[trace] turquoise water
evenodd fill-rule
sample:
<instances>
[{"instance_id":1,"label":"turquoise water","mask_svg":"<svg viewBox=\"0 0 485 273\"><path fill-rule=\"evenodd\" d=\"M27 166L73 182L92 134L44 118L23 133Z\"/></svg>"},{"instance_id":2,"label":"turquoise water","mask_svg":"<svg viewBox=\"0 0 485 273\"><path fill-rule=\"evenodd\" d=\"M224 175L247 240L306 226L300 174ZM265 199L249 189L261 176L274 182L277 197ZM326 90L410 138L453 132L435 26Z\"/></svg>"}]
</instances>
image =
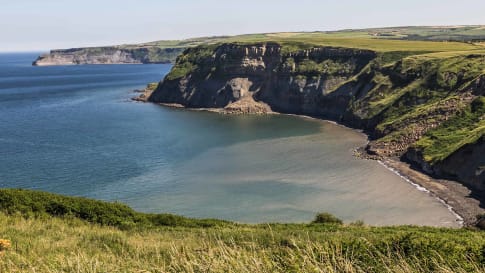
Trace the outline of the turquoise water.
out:
<instances>
[{"instance_id":1,"label":"turquoise water","mask_svg":"<svg viewBox=\"0 0 485 273\"><path fill-rule=\"evenodd\" d=\"M146 83L160 80L170 69L170 65L117 65L42 67L33 67L29 64L38 54L0 54L0 187L39 189L58 193L124 202L138 210L150 212L168 212L193 217L211 217L246 222L296 222L309 221L318 211L328 211L348 221L361 220L373 224L419 224L452 226L456 225L454 216L439 202L425 193L419 191L374 161L360 160L352 157L352 150L366 141L364 136L354 131L326 122L290 116L231 116L166 108L158 105L132 102L133 89L142 88Z\"/></svg>"}]
</instances>

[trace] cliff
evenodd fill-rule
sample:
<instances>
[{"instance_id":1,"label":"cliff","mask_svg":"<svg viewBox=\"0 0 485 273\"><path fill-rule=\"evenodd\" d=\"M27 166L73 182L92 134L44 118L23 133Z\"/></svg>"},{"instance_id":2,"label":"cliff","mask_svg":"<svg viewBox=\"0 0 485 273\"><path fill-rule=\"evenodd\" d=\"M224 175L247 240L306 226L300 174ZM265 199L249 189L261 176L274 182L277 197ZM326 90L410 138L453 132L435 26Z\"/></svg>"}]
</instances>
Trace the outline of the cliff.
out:
<instances>
[{"instance_id":1,"label":"cliff","mask_svg":"<svg viewBox=\"0 0 485 273\"><path fill-rule=\"evenodd\" d=\"M485 164L483 155L484 119L485 53L481 51L467 52L443 52L415 55L411 52L383 52L361 49L323 46L291 45L273 42L266 43L209 45L188 49L180 56L172 70L149 97L151 102L178 104L191 108L224 108L248 97L268 105L272 110L284 113L301 114L332 119L353 127L367 130L372 140L366 149L375 156L389 156L411 161L432 175L454 178L478 189L485 189Z\"/></svg>"},{"instance_id":2,"label":"cliff","mask_svg":"<svg viewBox=\"0 0 485 273\"><path fill-rule=\"evenodd\" d=\"M39 56L33 63L34 66L68 65L91 64L138 64L161 63L173 63L178 55L183 52L184 48L162 48L154 46L134 47L128 47L114 46L112 47L75 48L71 49L53 50L48 54Z\"/></svg>"}]
</instances>

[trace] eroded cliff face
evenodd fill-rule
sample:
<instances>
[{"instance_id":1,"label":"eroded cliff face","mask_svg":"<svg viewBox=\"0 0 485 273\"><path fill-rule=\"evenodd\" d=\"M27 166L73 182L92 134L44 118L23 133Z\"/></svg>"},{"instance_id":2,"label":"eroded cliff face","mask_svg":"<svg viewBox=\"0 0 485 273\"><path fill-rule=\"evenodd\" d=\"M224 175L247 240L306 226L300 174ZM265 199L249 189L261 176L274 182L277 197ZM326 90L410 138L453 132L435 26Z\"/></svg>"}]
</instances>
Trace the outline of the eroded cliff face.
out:
<instances>
[{"instance_id":1,"label":"eroded cliff face","mask_svg":"<svg viewBox=\"0 0 485 273\"><path fill-rule=\"evenodd\" d=\"M476 142L467 144L461 147L443 160L432 165L424 159L422 152L412 147L406 154L407 159L419 165L426 173L455 180L462 181L474 188L485 192L485 137L481 137Z\"/></svg>"},{"instance_id":2,"label":"eroded cliff face","mask_svg":"<svg viewBox=\"0 0 485 273\"><path fill-rule=\"evenodd\" d=\"M436 174L451 177L462 181L466 181L474 187L481 190L485 190L485 137L483 137L474 143L467 144L456 151L433 167Z\"/></svg>"},{"instance_id":3,"label":"eroded cliff face","mask_svg":"<svg viewBox=\"0 0 485 273\"><path fill-rule=\"evenodd\" d=\"M292 49L273 42L249 45L229 44L196 47L187 50L178 58L175 66L149 98L151 102L180 104L192 108L221 108L238 106L236 102L253 100L266 104L274 111L285 113L302 114L332 119L353 127L366 130L372 139L366 150L377 156L393 156L412 161L433 175L452 177L480 189L485 184L483 172L483 142L477 141L485 132L482 128L482 120L479 112L470 112L470 107L483 99L485 87L485 55L468 55L444 56L438 55L400 57L391 53L385 57L373 51L357 49L307 46L303 49ZM466 124L469 132L465 141L460 141L462 130L456 129L456 124ZM468 167L460 167L465 160ZM465 112L473 114L459 116Z\"/></svg>"},{"instance_id":4,"label":"eroded cliff face","mask_svg":"<svg viewBox=\"0 0 485 273\"><path fill-rule=\"evenodd\" d=\"M91 64L136 64L159 63L169 63L174 61L177 55L184 51L183 49L175 48L167 48L163 49L154 47L136 48L106 47L101 47L97 48L77 48L61 50L52 50L50 53L39 56L37 60L33 62L34 66L70 65Z\"/></svg>"}]
</instances>

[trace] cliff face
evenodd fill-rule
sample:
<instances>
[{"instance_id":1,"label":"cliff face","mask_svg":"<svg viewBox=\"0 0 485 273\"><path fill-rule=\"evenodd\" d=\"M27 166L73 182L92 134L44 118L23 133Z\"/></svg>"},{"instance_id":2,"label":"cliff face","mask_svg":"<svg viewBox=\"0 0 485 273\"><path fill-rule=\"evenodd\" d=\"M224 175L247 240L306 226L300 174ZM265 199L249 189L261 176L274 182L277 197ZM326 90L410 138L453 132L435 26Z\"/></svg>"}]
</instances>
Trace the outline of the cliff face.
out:
<instances>
[{"instance_id":1,"label":"cliff face","mask_svg":"<svg viewBox=\"0 0 485 273\"><path fill-rule=\"evenodd\" d=\"M345 93L341 91L334 93L336 88L354 76L377 55L372 51L332 48L314 48L291 53L283 53L281 45L268 43L248 46L229 44L211 48L199 48L188 49L183 55L178 58L176 66L150 98L153 102L175 103L184 105L188 107L223 107L246 96L254 97L258 101L262 101L268 104L276 111L301 114L342 116L350 99L353 95L351 91ZM335 98L340 98L345 95L341 100L339 105L335 105Z\"/></svg>"},{"instance_id":2,"label":"cliff face","mask_svg":"<svg viewBox=\"0 0 485 273\"><path fill-rule=\"evenodd\" d=\"M404 57L398 53L377 53L372 51L346 48L320 47L290 48L273 42L247 45L227 44L216 46L204 46L188 49L178 58L175 66L148 99L153 102L182 104L187 107L205 108L222 108L248 97L271 106L272 110L285 113L302 114L333 119L353 127L365 129L371 136L372 140L366 150L378 156L393 156L412 161L433 175L451 177L478 188L483 188L485 168L483 153L484 120L482 106L485 84L485 54L432 54Z\"/></svg>"},{"instance_id":3,"label":"cliff face","mask_svg":"<svg viewBox=\"0 0 485 273\"><path fill-rule=\"evenodd\" d=\"M472 187L481 191L485 191L485 137L482 137L473 143L466 144L455 151L443 160L432 165L424 159L422 152L413 148L408 151L406 155L407 158L421 166L424 171L430 174L457 180L465 182Z\"/></svg>"},{"instance_id":4,"label":"cliff face","mask_svg":"<svg viewBox=\"0 0 485 273\"><path fill-rule=\"evenodd\" d=\"M456 179L469 182L473 187L481 190L485 190L485 137L483 137L474 143L468 144L460 148L442 161L438 163L434 170L439 175L451 176Z\"/></svg>"},{"instance_id":5,"label":"cliff face","mask_svg":"<svg viewBox=\"0 0 485 273\"><path fill-rule=\"evenodd\" d=\"M78 48L62 50L53 50L48 54L39 56L37 60L33 62L33 65L38 66L63 65L96 64L137 64L160 63L169 63L174 62L176 56L183 52L184 49L178 48L167 48L147 47L133 48L111 47L101 47L97 48Z\"/></svg>"}]
</instances>

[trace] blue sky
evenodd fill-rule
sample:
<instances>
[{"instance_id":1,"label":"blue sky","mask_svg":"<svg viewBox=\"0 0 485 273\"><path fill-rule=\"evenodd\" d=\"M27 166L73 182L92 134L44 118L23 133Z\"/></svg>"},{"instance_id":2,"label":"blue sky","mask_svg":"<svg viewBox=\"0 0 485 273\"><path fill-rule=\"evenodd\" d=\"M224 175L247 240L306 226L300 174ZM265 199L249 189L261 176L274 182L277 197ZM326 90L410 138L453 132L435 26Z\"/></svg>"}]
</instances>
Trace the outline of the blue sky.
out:
<instances>
[{"instance_id":1,"label":"blue sky","mask_svg":"<svg viewBox=\"0 0 485 273\"><path fill-rule=\"evenodd\" d=\"M203 36L269 32L330 30L388 26L421 25L485 24L485 0L408 0L404 1L382 0L342 0L334 1L298 0L294 1L282 0L241 0L237 1L195 0L139 0L135 1L111 0L0 0L0 51L35 51L60 48L142 42L166 39L176 39Z\"/></svg>"}]
</instances>

